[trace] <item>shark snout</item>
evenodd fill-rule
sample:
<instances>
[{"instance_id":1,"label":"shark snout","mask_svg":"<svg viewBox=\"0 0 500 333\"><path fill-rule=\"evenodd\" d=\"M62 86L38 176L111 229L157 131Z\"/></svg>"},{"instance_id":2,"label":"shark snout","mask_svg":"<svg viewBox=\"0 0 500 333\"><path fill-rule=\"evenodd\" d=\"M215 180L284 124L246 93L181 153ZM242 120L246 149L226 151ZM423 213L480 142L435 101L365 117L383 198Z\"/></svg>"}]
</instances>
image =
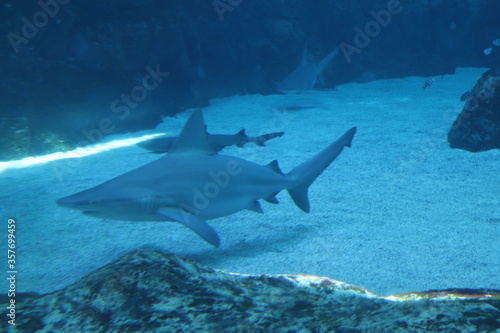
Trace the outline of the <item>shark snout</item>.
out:
<instances>
[{"instance_id":1,"label":"shark snout","mask_svg":"<svg viewBox=\"0 0 500 333\"><path fill-rule=\"evenodd\" d=\"M70 208L75 208L78 206L78 202L77 204L73 198L72 200L72 196L68 196L59 199L56 201L57 205Z\"/></svg>"},{"instance_id":2,"label":"shark snout","mask_svg":"<svg viewBox=\"0 0 500 333\"><path fill-rule=\"evenodd\" d=\"M68 197L64 197L62 198L61 198L56 201L57 205L62 206L66 206L70 204L71 204L71 200L68 199Z\"/></svg>"},{"instance_id":3,"label":"shark snout","mask_svg":"<svg viewBox=\"0 0 500 333\"><path fill-rule=\"evenodd\" d=\"M77 209L81 209L88 206L92 205L93 201L87 200L81 197L80 193L76 194L72 195L61 198L56 201L57 205L69 208Z\"/></svg>"}]
</instances>

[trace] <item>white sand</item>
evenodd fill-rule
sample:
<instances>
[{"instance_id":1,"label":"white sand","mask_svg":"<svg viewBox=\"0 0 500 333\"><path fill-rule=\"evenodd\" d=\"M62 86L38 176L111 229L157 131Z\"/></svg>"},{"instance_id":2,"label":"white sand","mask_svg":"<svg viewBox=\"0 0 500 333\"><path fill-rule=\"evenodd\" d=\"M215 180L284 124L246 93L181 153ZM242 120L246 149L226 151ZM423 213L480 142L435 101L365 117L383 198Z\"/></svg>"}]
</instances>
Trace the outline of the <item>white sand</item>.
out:
<instances>
[{"instance_id":1,"label":"white sand","mask_svg":"<svg viewBox=\"0 0 500 333\"><path fill-rule=\"evenodd\" d=\"M269 142L267 149L248 144L243 150L233 147L223 151L264 165L277 158L283 171L287 172L335 140L353 125L359 127L351 149L346 149L310 188L311 213L306 214L295 206L285 191L278 195L279 206L263 202L264 215L245 211L208 222L218 231L222 247L216 250L178 223L123 222L94 219L55 205L56 199L93 186L158 158L136 147L124 148L80 159L59 161L24 169L8 170L0 175L1 197L0 211L4 219L15 217L18 228L18 291L49 292L65 286L127 252L144 246L157 248L196 259L215 268L244 273L304 273L325 276L361 286L381 295L444 288L500 288L500 150L475 153L449 149L446 139L447 130L462 108L459 96L474 85L484 69L459 69L456 75L437 77L433 86L423 92L421 87L426 78L414 77L340 86L331 91L311 91L293 95L239 96L214 101L203 111L210 132L232 134L244 127L249 135L283 130L287 134ZM188 115L183 114L176 119L169 118L157 129L177 134ZM309 105L309 109L280 112L275 110Z\"/></svg>"}]
</instances>

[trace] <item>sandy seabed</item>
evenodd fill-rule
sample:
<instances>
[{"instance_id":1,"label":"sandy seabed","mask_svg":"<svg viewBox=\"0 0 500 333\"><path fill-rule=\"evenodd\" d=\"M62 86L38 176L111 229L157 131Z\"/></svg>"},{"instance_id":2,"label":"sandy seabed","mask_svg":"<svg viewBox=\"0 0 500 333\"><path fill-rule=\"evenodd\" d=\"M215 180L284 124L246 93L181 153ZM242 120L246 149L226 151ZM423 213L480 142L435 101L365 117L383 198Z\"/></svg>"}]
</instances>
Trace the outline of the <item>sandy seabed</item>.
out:
<instances>
[{"instance_id":1,"label":"sandy seabed","mask_svg":"<svg viewBox=\"0 0 500 333\"><path fill-rule=\"evenodd\" d=\"M45 293L59 289L132 250L143 247L151 247L195 259L212 267L240 273L303 273L324 276L361 286L381 295L446 288L500 288L500 150L474 153L449 148L446 138L449 128L463 107L460 95L472 87L485 69L462 68L454 75L436 77L433 86L424 91L422 85L426 78L414 77L342 85L333 90L318 90L282 95L246 95L211 101L211 106L203 110L209 133L232 134L245 127L249 136L284 130L285 136L268 142L266 149L249 144L242 149L231 147L221 152L263 164L276 159L285 173L334 141L352 126L359 127L351 149L346 149L310 187L311 212L307 214L298 209L284 190L278 195L279 205L262 202L265 214L245 211L208 222L221 237L221 248L215 249L180 224L167 222L127 222L96 219L56 205L55 201L59 198L96 185L160 157L133 146L77 159L63 160L21 169L10 169L0 174L1 198L0 211L5 220L15 217L17 224L17 250L18 290ZM177 134L189 115L185 113L168 119L155 130ZM118 134L111 139L126 137Z\"/></svg>"}]
</instances>

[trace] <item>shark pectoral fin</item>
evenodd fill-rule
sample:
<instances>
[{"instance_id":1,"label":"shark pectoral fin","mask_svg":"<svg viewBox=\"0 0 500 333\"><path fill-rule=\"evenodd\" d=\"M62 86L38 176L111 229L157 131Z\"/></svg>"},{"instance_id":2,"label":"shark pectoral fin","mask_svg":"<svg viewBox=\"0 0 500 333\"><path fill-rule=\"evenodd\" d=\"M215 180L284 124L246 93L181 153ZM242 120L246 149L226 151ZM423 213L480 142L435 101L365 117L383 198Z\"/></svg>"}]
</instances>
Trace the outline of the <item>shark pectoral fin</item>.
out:
<instances>
[{"instance_id":1,"label":"shark pectoral fin","mask_svg":"<svg viewBox=\"0 0 500 333\"><path fill-rule=\"evenodd\" d=\"M202 219L197 216L186 211L178 208L160 208L155 212L158 214L166 217L172 220L182 224L187 227L193 231L206 241L212 245L218 248L220 244L220 241L218 236L214 229L210 226Z\"/></svg>"},{"instance_id":2,"label":"shark pectoral fin","mask_svg":"<svg viewBox=\"0 0 500 333\"><path fill-rule=\"evenodd\" d=\"M259 202L256 200L251 203L249 207L245 208L247 209L255 212L260 213L262 214L263 212L262 208Z\"/></svg>"}]
</instances>

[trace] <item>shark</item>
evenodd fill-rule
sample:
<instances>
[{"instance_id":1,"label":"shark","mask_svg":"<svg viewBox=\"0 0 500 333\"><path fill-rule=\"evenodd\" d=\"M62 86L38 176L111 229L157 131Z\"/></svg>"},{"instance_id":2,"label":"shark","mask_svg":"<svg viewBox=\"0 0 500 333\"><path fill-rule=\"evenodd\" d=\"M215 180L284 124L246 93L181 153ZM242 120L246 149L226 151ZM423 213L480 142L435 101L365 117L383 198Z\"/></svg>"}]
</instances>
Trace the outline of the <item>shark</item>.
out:
<instances>
[{"instance_id":1,"label":"shark","mask_svg":"<svg viewBox=\"0 0 500 333\"><path fill-rule=\"evenodd\" d=\"M234 145L241 148L247 143L251 142L261 147L265 146L265 142L274 138L283 136L284 132L278 132L270 133L254 137L247 136L244 129L233 135L223 134L212 134L206 133L207 142L212 149L212 153L217 153L226 147ZM161 137L137 143L137 145L154 153L166 153L172 148L178 137Z\"/></svg>"},{"instance_id":2,"label":"shark","mask_svg":"<svg viewBox=\"0 0 500 333\"><path fill-rule=\"evenodd\" d=\"M308 188L321 173L335 160L345 147L350 147L357 127L351 128L337 140L308 160L298 165L285 175L280 169L278 163L275 159L267 165L260 165L241 158L214 153L208 142L203 116L201 110L195 110L187 120L178 138L169 152L157 160L109 180L92 188L56 200L59 206L78 210L91 217L129 221L168 221L177 222L190 229L211 245L219 248L220 242L218 234L206 221L226 216L245 209L263 214L259 199L274 204L278 203L276 195L283 190L287 190L295 204L306 213L310 211Z\"/></svg>"},{"instance_id":3,"label":"shark","mask_svg":"<svg viewBox=\"0 0 500 333\"><path fill-rule=\"evenodd\" d=\"M277 87L279 91L290 90L308 90L313 88L319 75L321 74L334 57L338 54L339 48L337 47L327 55L318 63L311 63L307 61L307 46L305 46L303 52L301 60L298 66L286 77L279 83Z\"/></svg>"}]
</instances>

